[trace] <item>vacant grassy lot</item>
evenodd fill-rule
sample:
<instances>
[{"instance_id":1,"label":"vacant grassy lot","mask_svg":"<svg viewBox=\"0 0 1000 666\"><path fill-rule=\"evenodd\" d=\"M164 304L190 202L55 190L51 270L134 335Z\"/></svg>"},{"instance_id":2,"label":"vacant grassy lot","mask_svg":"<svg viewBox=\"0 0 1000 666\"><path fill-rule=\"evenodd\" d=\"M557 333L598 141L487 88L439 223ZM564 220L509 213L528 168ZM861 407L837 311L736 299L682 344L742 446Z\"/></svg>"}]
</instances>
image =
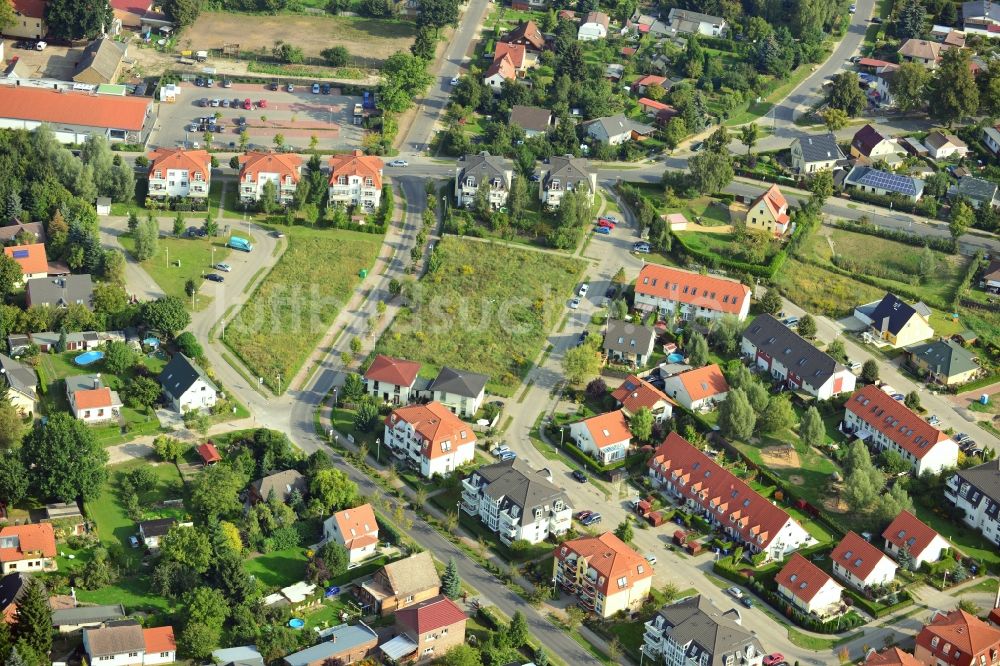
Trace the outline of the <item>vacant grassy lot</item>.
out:
<instances>
[{"instance_id":1,"label":"vacant grassy lot","mask_svg":"<svg viewBox=\"0 0 1000 666\"><path fill-rule=\"evenodd\" d=\"M226 238L181 238L169 237L159 239L157 252L152 258L140 263L142 267L167 295L181 298L191 308L191 299L185 291L185 285L190 278L200 288L204 280L204 275L213 272L213 247L215 263L224 262L232 250L225 245ZM195 310L203 309L213 300L208 295L196 294ZM118 239L122 245L130 254L134 252L134 241L131 236L123 236Z\"/></svg>"},{"instance_id":2,"label":"vacant grassy lot","mask_svg":"<svg viewBox=\"0 0 1000 666\"><path fill-rule=\"evenodd\" d=\"M413 297L411 309L403 309L377 346L379 352L420 361L427 373L447 365L489 375L488 391L509 397L529 369L548 332L562 315L584 266L582 261L567 257L446 236L434 251L441 261L438 268L424 277Z\"/></svg>"},{"instance_id":3,"label":"vacant grassy lot","mask_svg":"<svg viewBox=\"0 0 1000 666\"><path fill-rule=\"evenodd\" d=\"M851 314L857 305L872 302L884 296L885 291L812 265L801 262L794 259L789 259L779 275L778 282L782 294L801 307L809 311L838 318Z\"/></svg>"},{"instance_id":4,"label":"vacant grassy lot","mask_svg":"<svg viewBox=\"0 0 1000 666\"><path fill-rule=\"evenodd\" d=\"M371 268L378 255L383 236L343 230L296 227L286 228L288 248L226 330L226 342L251 370L275 391L280 376L282 391L315 347L351 294L359 279L360 268Z\"/></svg>"},{"instance_id":5,"label":"vacant grassy lot","mask_svg":"<svg viewBox=\"0 0 1000 666\"><path fill-rule=\"evenodd\" d=\"M324 15L297 15L293 14L241 16L220 12L202 12L196 22L185 31L185 41L204 49L218 49L227 44L240 44L246 53L263 47L269 50L278 38L302 49L306 56L320 57L320 52L327 47L344 46L354 55L370 58L384 59L399 50L408 51L416 31L414 22Z\"/></svg>"}]
</instances>

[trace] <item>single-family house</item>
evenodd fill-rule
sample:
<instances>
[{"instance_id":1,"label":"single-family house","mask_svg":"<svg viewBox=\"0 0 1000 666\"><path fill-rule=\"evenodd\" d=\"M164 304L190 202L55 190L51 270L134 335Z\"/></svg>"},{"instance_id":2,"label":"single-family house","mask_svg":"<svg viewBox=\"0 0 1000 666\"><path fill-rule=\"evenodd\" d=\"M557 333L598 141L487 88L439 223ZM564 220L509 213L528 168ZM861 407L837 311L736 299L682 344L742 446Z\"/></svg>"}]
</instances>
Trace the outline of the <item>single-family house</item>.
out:
<instances>
[{"instance_id":1,"label":"single-family house","mask_svg":"<svg viewBox=\"0 0 1000 666\"><path fill-rule=\"evenodd\" d=\"M702 664L714 666L760 666L766 653L755 631L743 627L739 610L731 608L723 612L709 599L700 595L693 595L667 605L658 611L654 617L645 623L641 656L650 656L654 664Z\"/></svg>"},{"instance_id":2,"label":"single-family house","mask_svg":"<svg viewBox=\"0 0 1000 666\"><path fill-rule=\"evenodd\" d=\"M35 524L9 525L0 528L0 574L5 575L15 572L23 572L30 573L55 570L58 566L55 559L57 555L54 528L50 523L39 523Z\"/></svg>"},{"instance_id":3,"label":"single-family house","mask_svg":"<svg viewBox=\"0 0 1000 666\"><path fill-rule=\"evenodd\" d=\"M143 521L138 523L138 531L139 537L145 547L154 552L159 549L162 538L167 535L174 526L179 524L178 520L174 518L163 518Z\"/></svg>"},{"instance_id":4,"label":"single-family house","mask_svg":"<svg viewBox=\"0 0 1000 666\"><path fill-rule=\"evenodd\" d=\"M494 63L502 59L506 56L512 63L516 72L520 74L524 72L529 68L537 65L538 59L538 54L533 52L529 52L524 45L501 42L497 42L494 46L493 56L492 60Z\"/></svg>"},{"instance_id":5,"label":"single-family house","mask_svg":"<svg viewBox=\"0 0 1000 666\"><path fill-rule=\"evenodd\" d=\"M583 41L588 41L602 39L607 37L610 22L610 18L607 14L597 11L593 11L588 13L578 28L578 40Z\"/></svg>"},{"instance_id":6,"label":"single-family house","mask_svg":"<svg viewBox=\"0 0 1000 666\"><path fill-rule=\"evenodd\" d=\"M328 198L331 203L360 207L363 211L374 211L379 207L382 191L382 179L384 163L379 157L366 155L360 150L355 150L350 153L332 156L329 160L330 174L328 182Z\"/></svg>"},{"instance_id":7,"label":"single-family house","mask_svg":"<svg viewBox=\"0 0 1000 666\"><path fill-rule=\"evenodd\" d=\"M893 450L908 463L917 477L925 472L936 473L943 469L958 466L958 446L950 436L930 424L902 403L874 385L868 385L853 394L845 404L843 429L863 440L872 448L879 451Z\"/></svg>"},{"instance_id":8,"label":"single-family house","mask_svg":"<svg viewBox=\"0 0 1000 666\"><path fill-rule=\"evenodd\" d=\"M489 380L489 376L444 366L426 390L431 400L441 403L452 412L462 418L472 418L479 411L485 396L485 387Z\"/></svg>"},{"instance_id":9,"label":"single-family house","mask_svg":"<svg viewBox=\"0 0 1000 666\"><path fill-rule=\"evenodd\" d=\"M21 269L22 279L16 284L19 286L32 279L42 279L48 277L48 270L49 264L46 253L45 245L40 243L9 246L3 248L4 254L15 261Z\"/></svg>"},{"instance_id":10,"label":"single-family house","mask_svg":"<svg viewBox=\"0 0 1000 666\"><path fill-rule=\"evenodd\" d=\"M28 340L25 344L21 338L9 338L17 340L17 347L11 347L13 353L23 353L29 344L34 344L41 353L49 353L57 350L63 336L62 332L48 331L46 332L32 333L25 336ZM84 331L80 332L70 332L65 334L65 351L85 351L99 348L102 343L100 334L93 331Z\"/></svg>"},{"instance_id":11,"label":"single-family house","mask_svg":"<svg viewBox=\"0 0 1000 666\"><path fill-rule=\"evenodd\" d=\"M612 392L612 396L617 402L623 412L630 417L643 408L649 409L653 416L654 423L660 423L672 417L674 402L662 391L648 382L635 375L630 375Z\"/></svg>"},{"instance_id":12,"label":"single-family house","mask_svg":"<svg viewBox=\"0 0 1000 666\"><path fill-rule=\"evenodd\" d=\"M201 368L192 359L177 351L159 374L158 380L168 402L175 411L182 414L187 411L210 409L217 403L218 388Z\"/></svg>"},{"instance_id":13,"label":"single-family house","mask_svg":"<svg viewBox=\"0 0 1000 666\"><path fill-rule=\"evenodd\" d=\"M964 30L978 33L987 32L990 26L1000 29L1000 7L992 0L969 0L962 3L961 12Z\"/></svg>"},{"instance_id":14,"label":"single-family house","mask_svg":"<svg viewBox=\"0 0 1000 666\"><path fill-rule=\"evenodd\" d=\"M883 135L870 124L866 125L856 132L851 142L850 151L851 156L857 159L859 164L871 164L896 153L899 148L896 143Z\"/></svg>"},{"instance_id":15,"label":"single-family house","mask_svg":"<svg viewBox=\"0 0 1000 666\"><path fill-rule=\"evenodd\" d=\"M643 97L638 100L638 104L642 110L647 116L659 119L665 121L678 114L678 111L672 106L663 102Z\"/></svg>"},{"instance_id":16,"label":"single-family house","mask_svg":"<svg viewBox=\"0 0 1000 666\"><path fill-rule=\"evenodd\" d=\"M71 411L74 417L89 424L109 421L118 419L123 404L117 392L110 389L104 385L99 375L80 375L67 377L65 381L67 397Z\"/></svg>"},{"instance_id":17,"label":"single-family house","mask_svg":"<svg viewBox=\"0 0 1000 666\"><path fill-rule=\"evenodd\" d=\"M701 411L710 409L725 400L729 390L729 386L721 369L718 364L711 364L700 368L692 369L664 378L664 392L679 404L692 411Z\"/></svg>"},{"instance_id":18,"label":"single-family house","mask_svg":"<svg viewBox=\"0 0 1000 666\"><path fill-rule=\"evenodd\" d=\"M37 398L37 390L38 380L35 370L31 367L21 363L3 354L0 354L0 383L6 385L8 401L23 415L34 414Z\"/></svg>"},{"instance_id":19,"label":"single-family house","mask_svg":"<svg viewBox=\"0 0 1000 666\"><path fill-rule=\"evenodd\" d=\"M424 551L384 565L369 579L356 586L355 591L359 604L369 613L376 613L384 616L434 597L440 593L441 583L430 552Z\"/></svg>"},{"instance_id":20,"label":"single-family house","mask_svg":"<svg viewBox=\"0 0 1000 666\"><path fill-rule=\"evenodd\" d=\"M652 565L642 556L611 532L607 532L598 536L585 536L565 541L555 548L553 567L553 577L555 584L578 598L581 606L602 618L609 618L621 611L628 613L638 610L648 598L654 573Z\"/></svg>"},{"instance_id":21,"label":"single-family house","mask_svg":"<svg viewBox=\"0 0 1000 666\"><path fill-rule=\"evenodd\" d=\"M948 48L948 46L932 41L914 38L909 38L898 49L897 54L901 62L914 62L922 65L930 69L935 69L940 61L942 52Z\"/></svg>"},{"instance_id":22,"label":"single-family house","mask_svg":"<svg viewBox=\"0 0 1000 666\"><path fill-rule=\"evenodd\" d=\"M430 478L436 475L445 475L474 459L476 438L471 426L456 416L447 407L436 401L425 404L397 407L385 418L384 443L394 456L416 467L422 476Z\"/></svg>"},{"instance_id":23,"label":"single-family house","mask_svg":"<svg viewBox=\"0 0 1000 666\"><path fill-rule=\"evenodd\" d=\"M826 400L838 394L853 392L856 382L856 376L842 364L800 336L769 314L761 314L744 331L741 343L741 351L745 360L765 370L775 379L785 381L791 390L801 390L820 400Z\"/></svg>"},{"instance_id":24,"label":"single-family house","mask_svg":"<svg viewBox=\"0 0 1000 666\"><path fill-rule=\"evenodd\" d=\"M564 193L572 191L583 194L588 201L592 201L597 188L597 176L596 171L590 169L588 161L584 158L578 158L569 155L550 157L547 164L543 165L539 180L539 194L542 204L548 208L559 208Z\"/></svg>"},{"instance_id":25,"label":"single-family house","mask_svg":"<svg viewBox=\"0 0 1000 666\"><path fill-rule=\"evenodd\" d=\"M391 663L412 663L421 664L440 657L453 647L464 644L467 616L455 602L442 594L396 612L394 629L396 636L381 645L380 649Z\"/></svg>"},{"instance_id":26,"label":"single-family house","mask_svg":"<svg viewBox=\"0 0 1000 666\"><path fill-rule=\"evenodd\" d=\"M1000 154L1000 124L983 128L982 138L984 143L989 150L995 154Z\"/></svg>"},{"instance_id":27,"label":"single-family house","mask_svg":"<svg viewBox=\"0 0 1000 666\"><path fill-rule=\"evenodd\" d=\"M641 96L645 96L649 88L653 86L658 86L666 89L668 85L666 77L652 74L647 74L639 78L631 85L631 93Z\"/></svg>"},{"instance_id":28,"label":"single-family house","mask_svg":"<svg viewBox=\"0 0 1000 666\"><path fill-rule=\"evenodd\" d=\"M414 395L414 385L421 366L418 362L386 356L379 354L373 361L363 376L365 383L365 392L378 400L395 405L408 403Z\"/></svg>"},{"instance_id":29,"label":"single-family house","mask_svg":"<svg viewBox=\"0 0 1000 666\"><path fill-rule=\"evenodd\" d=\"M158 664L173 663L176 659L176 645L173 628L169 626L148 628L144 629L137 621L123 621L96 628L83 628L83 648L91 664L107 664L111 666L152 666Z\"/></svg>"},{"instance_id":30,"label":"single-family house","mask_svg":"<svg viewBox=\"0 0 1000 666\"><path fill-rule=\"evenodd\" d=\"M521 105L514 105L511 109L509 120L510 125L515 125L523 129L527 138L546 134L551 129L555 127L555 117L552 111L541 107Z\"/></svg>"},{"instance_id":31,"label":"single-family house","mask_svg":"<svg viewBox=\"0 0 1000 666\"><path fill-rule=\"evenodd\" d=\"M517 70L510 56L506 55L493 61L489 67L483 73L483 83L491 88L495 93L499 93L502 89L505 82L514 82L517 78Z\"/></svg>"},{"instance_id":32,"label":"single-family house","mask_svg":"<svg viewBox=\"0 0 1000 666\"><path fill-rule=\"evenodd\" d=\"M301 176L302 158L292 153L250 152L239 156L240 171L239 176L239 189L241 201L245 203L258 203L263 195L266 182L274 185L275 201L285 205L291 202Z\"/></svg>"},{"instance_id":33,"label":"single-family house","mask_svg":"<svg viewBox=\"0 0 1000 666\"><path fill-rule=\"evenodd\" d=\"M838 614L844 589L829 575L799 553L794 553L775 577L775 581L779 594L803 612L823 618Z\"/></svg>"},{"instance_id":34,"label":"single-family house","mask_svg":"<svg viewBox=\"0 0 1000 666\"><path fill-rule=\"evenodd\" d=\"M28 307L40 305L58 308L64 308L71 304L80 304L92 310L93 288L93 282L89 274L77 274L58 277L27 280L26 285L26 302Z\"/></svg>"},{"instance_id":35,"label":"single-family house","mask_svg":"<svg viewBox=\"0 0 1000 666\"><path fill-rule=\"evenodd\" d=\"M844 185L848 188L855 188L861 191L883 196L899 196L915 202L921 198L925 184L923 180L916 178L879 170L866 166L855 166L845 178Z\"/></svg>"},{"instance_id":36,"label":"single-family house","mask_svg":"<svg viewBox=\"0 0 1000 666\"><path fill-rule=\"evenodd\" d=\"M837 143L836 138L831 132L826 134L810 135L793 138L790 150L790 160L792 168L799 174L809 174L824 170L833 170L839 162L847 159Z\"/></svg>"},{"instance_id":37,"label":"single-family house","mask_svg":"<svg viewBox=\"0 0 1000 666\"><path fill-rule=\"evenodd\" d=\"M365 504L336 512L323 522L324 541L336 541L348 551L350 563L357 563L376 554L379 538L379 527L372 506L366 502Z\"/></svg>"},{"instance_id":38,"label":"single-family house","mask_svg":"<svg viewBox=\"0 0 1000 666\"><path fill-rule=\"evenodd\" d=\"M777 237L781 237L789 230L790 220L788 212L788 202L775 183L749 205L745 220L747 229L765 231Z\"/></svg>"},{"instance_id":39,"label":"single-family house","mask_svg":"<svg viewBox=\"0 0 1000 666\"><path fill-rule=\"evenodd\" d=\"M267 501L273 492L277 499L285 503L291 499L293 493L297 492L301 495L305 495L308 488L306 478L296 470L286 470L274 473L252 482L249 487L249 498L252 503Z\"/></svg>"},{"instance_id":40,"label":"single-family house","mask_svg":"<svg viewBox=\"0 0 1000 666\"><path fill-rule=\"evenodd\" d=\"M879 301L861 306L855 309L854 316L863 323L868 325L870 334L887 343L893 348L908 347L933 337L934 332L929 322L931 311L926 305L920 302L912 306L892 293L888 293Z\"/></svg>"},{"instance_id":41,"label":"single-family house","mask_svg":"<svg viewBox=\"0 0 1000 666\"><path fill-rule=\"evenodd\" d=\"M612 319L607 322L604 339L603 350L609 362L625 363L641 367L646 365L649 361L653 351L656 335L652 327L642 325L622 320Z\"/></svg>"},{"instance_id":42,"label":"single-family house","mask_svg":"<svg viewBox=\"0 0 1000 666\"><path fill-rule=\"evenodd\" d=\"M765 559L779 560L800 549L816 543L806 530L782 508L761 495L741 479L715 461L675 432L671 432L664 441L654 452L647 464L649 477L653 486L670 497L678 499L687 509L701 515L712 525L717 527L729 538L743 545L747 554L765 553Z\"/></svg>"},{"instance_id":43,"label":"single-family house","mask_svg":"<svg viewBox=\"0 0 1000 666\"><path fill-rule=\"evenodd\" d=\"M954 157L963 158L967 156L969 151L968 145L963 141L953 134L939 131L933 131L926 136L922 143L926 146L931 157L936 160Z\"/></svg>"},{"instance_id":44,"label":"single-family house","mask_svg":"<svg viewBox=\"0 0 1000 666\"><path fill-rule=\"evenodd\" d=\"M95 85L115 83L121 75L127 53L127 44L105 37L94 40L84 48L81 58L73 70L72 80L77 83Z\"/></svg>"},{"instance_id":45,"label":"single-family house","mask_svg":"<svg viewBox=\"0 0 1000 666\"><path fill-rule=\"evenodd\" d=\"M571 527L572 509L565 491L554 484L548 470L535 470L520 460L514 459L480 467L462 481L461 509L467 514L478 518L489 531L496 533L501 541L508 546L515 541L523 539L531 543L540 543L550 535L557 536L563 534Z\"/></svg>"},{"instance_id":46,"label":"single-family house","mask_svg":"<svg viewBox=\"0 0 1000 666\"><path fill-rule=\"evenodd\" d=\"M969 526L980 531L989 542L1000 546L1000 459L995 459L977 466L961 470L948 479L945 489L945 498L963 512L964 522Z\"/></svg>"},{"instance_id":47,"label":"single-family house","mask_svg":"<svg viewBox=\"0 0 1000 666\"><path fill-rule=\"evenodd\" d=\"M918 569L924 562L933 563L938 561L944 552L951 547L948 541L909 511L903 510L882 533L886 550L899 561L899 553L905 549L912 560L912 569Z\"/></svg>"},{"instance_id":48,"label":"single-family house","mask_svg":"<svg viewBox=\"0 0 1000 666\"><path fill-rule=\"evenodd\" d=\"M597 118L586 125L587 134L598 142L609 145L619 145L633 139L641 139L651 134L655 131L654 127L635 122L622 114L613 116Z\"/></svg>"},{"instance_id":49,"label":"single-family house","mask_svg":"<svg viewBox=\"0 0 1000 666\"><path fill-rule=\"evenodd\" d=\"M924 662L917 660L913 655L894 646L877 653L874 649L869 649L866 658L864 662L864 666L924 666Z\"/></svg>"},{"instance_id":50,"label":"single-family house","mask_svg":"<svg viewBox=\"0 0 1000 666\"><path fill-rule=\"evenodd\" d=\"M621 409L594 416L569 425L569 436L581 450L596 459L600 464L605 465L624 459L627 455L630 447L632 434L626 416Z\"/></svg>"},{"instance_id":51,"label":"single-family house","mask_svg":"<svg viewBox=\"0 0 1000 666\"><path fill-rule=\"evenodd\" d=\"M4 222L0 229L0 245L16 245L38 243L43 243L47 240L43 224L39 222L25 223L18 219L14 218L8 222Z\"/></svg>"},{"instance_id":52,"label":"single-family house","mask_svg":"<svg viewBox=\"0 0 1000 666\"><path fill-rule=\"evenodd\" d=\"M661 317L689 321L701 319L717 319L728 314L734 316L741 321L745 319L749 310L751 290L734 279L699 273L657 264L647 263L641 269L635 284L635 308L642 312L657 312Z\"/></svg>"},{"instance_id":53,"label":"single-family house","mask_svg":"<svg viewBox=\"0 0 1000 666\"><path fill-rule=\"evenodd\" d=\"M908 362L921 374L925 374L932 381L948 386L963 384L976 378L982 371L974 354L960 344L950 339L939 340L917 345L906 349Z\"/></svg>"},{"instance_id":54,"label":"single-family house","mask_svg":"<svg viewBox=\"0 0 1000 666\"><path fill-rule=\"evenodd\" d=\"M933 664L937 666L994 666L1000 662L1000 629L959 608L948 612L937 610L933 612L930 620L917 635L914 656L920 664Z\"/></svg>"},{"instance_id":55,"label":"single-family house","mask_svg":"<svg viewBox=\"0 0 1000 666\"><path fill-rule=\"evenodd\" d=\"M497 209L506 205L514 171L506 160L499 156L493 156L486 152L463 156L463 165L456 169L455 184L456 207L467 208L473 205L476 194L481 186L489 188L488 202L491 207Z\"/></svg>"},{"instance_id":56,"label":"single-family house","mask_svg":"<svg viewBox=\"0 0 1000 666\"><path fill-rule=\"evenodd\" d=\"M4 27L3 34L9 37L22 38L40 40L47 36L48 28L45 21L45 14L48 3L44 0L11 0L14 22Z\"/></svg>"},{"instance_id":57,"label":"single-family house","mask_svg":"<svg viewBox=\"0 0 1000 666\"><path fill-rule=\"evenodd\" d=\"M206 150L188 150L180 148L161 147L149 155L150 163L148 171L148 196L152 198L179 197L188 197L202 199L207 198L211 182L211 157Z\"/></svg>"},{"instance_id":58,"label":"single-family house","mask_svg":"<svg viewBox=\"0 0 1000 666\"><path fill-rule=\"evenodd\" d=\"M0 578L0 621L10 625L15 623L18 604L25 594L30 583L30 577L23 573L15 571Z\"/></svg>"},{"instance_id":59,"label":"single-family house","mask_svg":"<svg viewBox=\"0 0 1000 666\"><path fill-rule=\"evenodd\" d=\"M1000 207L1000 184L971 176L965 176L960 178L957 184L949 188L949 194L953 199L962 198L974 208L979 209L983 204L994 208Z\"/></svg>"},{"instance_id":60,"label":"single-family house","mask_svg":"<svg viewBox=\"0 0 1000 666\"><path fill-rule=\"evenodd\" d=\"M516 44L523 45L528 50L538 53L546 48L546 41L544 36L541 31L533 20L521 23L509 32L501 36L499 41L510 44Z\"/></svg>"},{"instance_id":61,"label":"single-family house","mask_svg":"<svg viewBox=\"0 0 1000 666\"><path fill-rule=\"evenodd\" d=\"M987 292L992 293L1000 293L1000 259L993 259L984 270L980 278Z\"/></svg>"},{"instance_id":62,"label":"single-family house","mask_svg":"<svg viewBox=\"0 0 1000 666\"><path fill-rule=\"evenodd\" d=\"M712 37L722 36L728 27L725 18L677 8L672 8L668 14L667 21L672 35L683 34L695 34Z\"/></svg>"},{"instance_id":63,"label":"single-family house","mask_svg":"<svg viewBox=\"0 0 1000 666\"><path fill-rule=\"evenodd\" d=\"M894 580L897 567L895 562L875 546L853 531L849 531L831 553L832 568L834 575L858 590L886 585Z\"/></svg>"}]
</instances>

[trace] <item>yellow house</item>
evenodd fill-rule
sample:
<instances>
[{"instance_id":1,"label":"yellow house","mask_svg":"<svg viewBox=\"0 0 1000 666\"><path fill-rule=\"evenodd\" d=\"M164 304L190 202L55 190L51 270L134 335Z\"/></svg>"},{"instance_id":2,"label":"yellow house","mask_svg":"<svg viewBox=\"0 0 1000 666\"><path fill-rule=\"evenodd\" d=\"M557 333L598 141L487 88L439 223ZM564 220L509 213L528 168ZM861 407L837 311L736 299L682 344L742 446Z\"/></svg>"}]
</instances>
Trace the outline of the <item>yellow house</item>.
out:
<instances>
[{"instance_id":1,"label":"yellow house","mask_svg":"<svg viewBox=\"0 0 1000 666\"><path fill-rule=\"evenodd\" d=\"M14 12L14 22L2 31L5 36L38 40L44 38L47 33L47 28L44 19L46 4L45 0L11 0Z\"/></svg>"},{"instance_id":2,"label":"yellow house","mask_svg":"<svg viewBox=\"0 0 1000 666\"><path fill-rule=\"evenodd\" d=\"M855 317L868 325L870 334L886 342L894 348L909 347L934 337L934 331L929 322L930 314L929 308L921 302L912 306L890 293L886 293L882 300L861 306L855 309Z\"/></svg>"},{"instance_id":3,"label":"yellow house","mask_svg":"<svg viewBox=\"0 0 1000 666\"><path fill-rule=\"evenodd\" d=\"M788 229L790 220L788 213L788 203L777 185L773 185L752 203L746 215L746 225L748 230L754 230L767 231L778 237L784 235Z\"/></svg>"},{"instance_id":4,"label":"yellow house","mask_svg":"<svg viewBox=\"0 0 1000 666\"><path fill-rule=\"evenodd\" d=\"M563 542L556 550L554 561L554 579L561 588L577 597L583 607L603 618L608 618L620 611L637 611L649 596L653 575L652 565L610 531L599 536L587 536Z\"/></svg>"},{"instance_id":5,"label":"yellow house","mask_svg":"<svg viewBox=\"0 0 1000 666\"><path fill-rule=\"evenodd\" d=\"M943 339L933 342L920 345L907 349L910 364L918 370L926 372L930 379L947 386L958 385L971 381L982 371L972 354L959 344L949 339Z\"/></svg>"},{"instance_id":6,"label":"yellow house","mask_svg":"<svg viewBox=\"0 0 1000 666\"><path fill-rule=\"evenodd\" d=\"M8 400L23 416L35 412L37 377L34 369L18 362L5 355L0 354L0 381L6 385Z\"/></svg>"}]
</instances>

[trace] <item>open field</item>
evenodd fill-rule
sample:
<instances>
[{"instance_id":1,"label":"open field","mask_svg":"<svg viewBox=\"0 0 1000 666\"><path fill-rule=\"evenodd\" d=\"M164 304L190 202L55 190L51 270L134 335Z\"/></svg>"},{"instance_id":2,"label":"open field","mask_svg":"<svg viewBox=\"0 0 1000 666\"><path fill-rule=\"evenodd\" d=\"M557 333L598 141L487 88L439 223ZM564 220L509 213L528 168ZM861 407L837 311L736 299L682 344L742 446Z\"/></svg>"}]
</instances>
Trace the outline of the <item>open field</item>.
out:
<instances>
[{"instance_id":1,"label":"open field","mask_svg":"<svg viewBox=\"0 0 1000 666\"><path fill-rule=\"evenodd\" d=\"M340 310L349 300L358 281L360 268L371 268L378 254L384 236L343 230L310 228L295 226L284 229L289 247L226 329L226 342L256 376L262 377L271 389L285 388L326 331Z\"/></svg>"},{"instance_id":2,"label":"open field","mask_svg":"<svg viewBox=\"0 0 1000 666\"><path fill-rule=\"evenodd\" d=\"M167 295L182 299L190 309L192 301L185 291L185 284L189 279L193 279L199 290L205 281L203 275L213 272L213 257L215 263L225 262L231 251L225 244L225 238L220 236L214 239L204 238L191 238L161 237L158 244L157 253L149 259L140 263L142 267ZM212 301L211 297L198 293L194 305L195 310L203 309ZM134 253L134 240L130 235L119 237L120 244L130 253Z\"/></svg>"},{"instance_id":3,"label":"open field","mask_svg":"<svg viewBox=\"0 0 1000 666\"><path fill-rule=\"evenodd\" d=\"M411 300L411 308L402 310L377 345L378 352L419 361L425 364L423 372L435 372L442 364L490 375L487 391L509 396L530 368L549 330L565 312L565 306L584 267L583 262L572 258L448 236L441 241L434 252L441 262L438 268L424 277Z\"/></svg>"},{"instance_id":4,"label":"open field","mask_svg":"<svg viewBox=\"0 0 1000 666\"><path fill-rule=\"evenodd\" d=\"M354 55L370 58L384 59L400 50L407 51L415 33L415 24L411 22L354 17L291 14L246 16L222 12L202 12L196 22L184 31L184 48L219 49L228 44L240 44L245 52L263 48L269 50L278 38L302 49L306 56L319 57L322 50L336 46L344 46Z\"/></svg>"},{"instance_id":5,"label":"open field","mask_svg":"<svg viewBox=\"0 0 1000 666\"><path fill-rule=\"evenodd\" d=\"M789 258L778 277L779 288L787 298L806 310L838 318L849 315L857 305L875 301L884 296L885 291L812 265Z\"/></svg>"}]
</instances>

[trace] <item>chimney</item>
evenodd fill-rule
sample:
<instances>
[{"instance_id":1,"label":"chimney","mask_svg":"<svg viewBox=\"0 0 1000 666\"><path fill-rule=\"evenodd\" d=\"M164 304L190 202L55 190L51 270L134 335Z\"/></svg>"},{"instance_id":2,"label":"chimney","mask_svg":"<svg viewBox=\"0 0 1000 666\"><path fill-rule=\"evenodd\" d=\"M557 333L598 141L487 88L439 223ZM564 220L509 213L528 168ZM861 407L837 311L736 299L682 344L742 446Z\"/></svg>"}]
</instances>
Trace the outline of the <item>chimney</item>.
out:
<instances>
[{"instance_id":1,"label":"chimney","mask_svg":"<svg viewBox=\"0 0 1000 666\"><path fill-rule=\"evenodd\" d=\"M100 380L98 376L94 376L93 379L93 388L96 389L100 388Z\"/></svg>"}]
</instances>

